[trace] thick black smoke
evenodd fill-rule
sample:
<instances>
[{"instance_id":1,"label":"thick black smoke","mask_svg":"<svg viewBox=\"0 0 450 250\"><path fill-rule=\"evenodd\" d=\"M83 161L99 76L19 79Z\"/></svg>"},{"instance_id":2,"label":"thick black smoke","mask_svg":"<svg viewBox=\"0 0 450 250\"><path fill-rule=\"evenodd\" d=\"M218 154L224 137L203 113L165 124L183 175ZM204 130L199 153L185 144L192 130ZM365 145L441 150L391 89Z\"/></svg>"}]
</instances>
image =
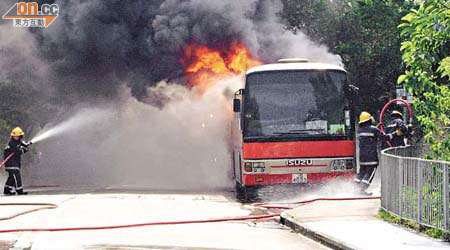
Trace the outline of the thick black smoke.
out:
<instances>
[{"instance_id":1,"label":"thick black smoke","mask_svg":"<svg viewBox=\"0 0 450 250\"><path fill-rule=\"evenodd\" d=\"M132 94L139 99L145 98L147 88L164 79L174 80L183 75L183 66L179 62L185 48L192 42L214 48L226 48L234 41L242 42L250 48L252 53L264 61L272 61L281 57L305 56L314 59L329 57L324 48L304 49L313 45L303 34L294 35L284 30L277 17L277 13L283 9L279 0L220 1L200 0L142 0L128 1L114 0L110 1L100 0L59 0L39 2L56 3L60 5L60 15L48 29L34 29L33 33L37 39L40 56L49 64L53 74L51 80L59 93L78 101L94 97L111 98L116 96L119 84L127 83L131 88Z\"/></svg>"},{"instance_id":2,"label":"thick black smoke","mask_svg":"<svg viewBox=\"0 0 450 250\"><path fill-rule=\"evenodd\" d=\"M22 110L33 117L16 125L33 127L36 132L43 125L70 117L80 109L87 110L73 125L95 118L96 122L40 142L33 147L34 154L28 154L36 167L24 168L24 175L27 185L58 185L62 187L148 187L156 189L179 189L183 190L227 187L233 184L228 177L231 165L228 153L228 110L231 105L223 93L233 93L242 86L242 77L222 80L201 97L188 89L171 83L177 82L183 85L184 69L180 62L186 48L191 42L218 49L227 48L235 41L245 44L254 55L265 62L272 62L281 57L303 57L315 61L339 63L339 59L328 53L326 48L314 44L301 33L293 34L285 30L277 15L283 8L279 0L158 0L154 1L138 0L129 1L109 0L67 0L45 1L39 3L59 3L61 14L49 28L15 28L9 20L0 20L0 88L4 81L18 90L3 92L1 108L13 113L0 116L17 116L16 110ZM18 1L14 0L1 0L0 9L5 12ZM5 97L14 96L26 90L35 90L8 102ZM143 102L136 101L124 87L125 83L132 89L132 95ZM18 107L16 100L27 100L24 108ZM26 127L28 139L36 133Z\"/></svg>"}]
</instances>

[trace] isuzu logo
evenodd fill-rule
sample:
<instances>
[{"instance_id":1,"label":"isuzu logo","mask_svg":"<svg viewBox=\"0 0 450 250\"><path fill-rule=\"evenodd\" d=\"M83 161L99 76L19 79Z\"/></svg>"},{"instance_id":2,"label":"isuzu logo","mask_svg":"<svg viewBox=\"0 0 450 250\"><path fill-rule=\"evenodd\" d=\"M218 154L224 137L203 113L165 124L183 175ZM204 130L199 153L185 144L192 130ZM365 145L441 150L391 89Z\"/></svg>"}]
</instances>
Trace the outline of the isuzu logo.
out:
<instances>
[{"instance_id":1,"label":"isuzu logo","mask_svg":"<svg viewBox=\"0 0 450 250\"><path fill-rule=\"evenodd\" d=\"M286 165L291 166L306 166L313 165L313 160L307 159L290 159L286 161Z\"/></svg>"}]
</instances>

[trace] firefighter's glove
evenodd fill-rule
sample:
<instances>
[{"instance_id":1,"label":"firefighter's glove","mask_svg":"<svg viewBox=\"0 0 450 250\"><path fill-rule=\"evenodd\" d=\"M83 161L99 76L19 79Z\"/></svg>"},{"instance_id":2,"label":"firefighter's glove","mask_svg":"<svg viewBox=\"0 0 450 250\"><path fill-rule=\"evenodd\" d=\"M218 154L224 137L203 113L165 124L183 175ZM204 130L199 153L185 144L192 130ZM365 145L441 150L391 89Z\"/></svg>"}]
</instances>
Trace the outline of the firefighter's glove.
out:
<instances>
[{"instance_id":1,"label":"firefighter's glove","mask_svg":"<svg viewBox=\"0 0 450 250\"><path fill-rule=\"evenodd\" d=\"M395 133L389 133L391 134L386 134L386 138L387 140L391 140L395 137Z\"/></svg>"},{"instance_id":2,"label":"firefighter's glove","mask_svg":"<svg viewBox=\"0 0 450 250\"><path fill-rule=\"evenodd\" d=\"M400 136L402 136L403 135L403 131L402 133L401 129L397 129L395 132L395 135Z\"/></svg>"},{"instance_id":3,"label":"firefighter's glove","mask_svg":"<svg viewBox=\"0 0 450 250\"><path fill-rule=\"evenodd\" d=\"M413 126L414 125L410 124L408 126L408 134L410 135L414 135L414 131Z\"/></svg>"},{"instance_id":4,"label":"firefighter's glove","mask_svg":"<svg viewBox=\"0 0 450 250\"><path fill-rule=\"evenodd\" d=\"M19 145L19 150L23 153L29 152L28 151L28 147L23 145L21 145L20 147Z\"/></svg>"}]
</instances>

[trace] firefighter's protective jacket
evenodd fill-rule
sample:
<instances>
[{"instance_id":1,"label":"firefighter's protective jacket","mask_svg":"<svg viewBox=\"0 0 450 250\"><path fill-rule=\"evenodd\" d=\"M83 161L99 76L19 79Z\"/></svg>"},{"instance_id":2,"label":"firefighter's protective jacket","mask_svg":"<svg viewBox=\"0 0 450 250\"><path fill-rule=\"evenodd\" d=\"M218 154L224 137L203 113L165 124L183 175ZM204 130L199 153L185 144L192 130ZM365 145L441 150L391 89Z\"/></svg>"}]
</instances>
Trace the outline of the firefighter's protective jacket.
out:
<instances>
[{"instance_id":1,"label":"firefighter's protective jacket","mask_svg":"<svg viewBox=\"0 0 450 250\"><path fill-rule=\"evenodd\" d=\"M378 165L378 139L392 139L394 136L391 134L386 134L380 130L376 127L371 125L370 124L362 124L358 131L359 146L360 152L359 151L360 161L360 166Z\"/></svg>"},{"instance_id":2,"label":"firefighter's protective jacket","mask_svg":"<svg viewBox=\"0 0 450 250\"><path fill-rule=\"evenodd\" d=\"M14 155L5 165L5 169L18 168L22 167L21 166L21 155L27 152L28 150L28 145L24 142L20 140L16 140L12 139L10 141L4 150L4 159L5 159L12 153L14 153Z\"/></svg>"},{"instance_id":3,"label":"firefighter's protective jacket","mask_svg":"<svg viewBox=\"0 0 450 250\"><path fill-rule=\"evenodd\" d=\"M385 130L386 133L388 134L393 133L398 130L400 130L401 131L403 135L394 137L391 141L392 146L395 147L401 146L405 146L405 141L404 139L408 132L408 128L401 118L396 118L394 119L392 119L388 124Z\"/></svg>"}]
</instances>

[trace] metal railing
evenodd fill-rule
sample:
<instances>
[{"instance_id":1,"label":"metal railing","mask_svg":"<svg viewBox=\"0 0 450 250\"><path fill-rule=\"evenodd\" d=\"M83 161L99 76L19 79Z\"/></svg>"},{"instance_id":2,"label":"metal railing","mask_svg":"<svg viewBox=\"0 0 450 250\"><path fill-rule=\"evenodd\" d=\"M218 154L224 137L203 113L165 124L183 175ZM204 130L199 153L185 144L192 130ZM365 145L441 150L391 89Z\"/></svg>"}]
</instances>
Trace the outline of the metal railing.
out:
<instances>
[{"instance_id":1,"label":"metal railing","mask_svg":"<svg viewBox=\"0 0 450 250\"><path fill-rule=\"evenodd\" d=\"M382 151L380 164L381 170L381 180L382 208L396 215L401 218L416 221L418 224L443 230L449 232L450 202L449 198L450 194L449 182L450 176L450 162L429 160L421 159L424 153L422 147L416 146L409 146L405 147L390 148Z\"/></svg>"}]
</instances>

